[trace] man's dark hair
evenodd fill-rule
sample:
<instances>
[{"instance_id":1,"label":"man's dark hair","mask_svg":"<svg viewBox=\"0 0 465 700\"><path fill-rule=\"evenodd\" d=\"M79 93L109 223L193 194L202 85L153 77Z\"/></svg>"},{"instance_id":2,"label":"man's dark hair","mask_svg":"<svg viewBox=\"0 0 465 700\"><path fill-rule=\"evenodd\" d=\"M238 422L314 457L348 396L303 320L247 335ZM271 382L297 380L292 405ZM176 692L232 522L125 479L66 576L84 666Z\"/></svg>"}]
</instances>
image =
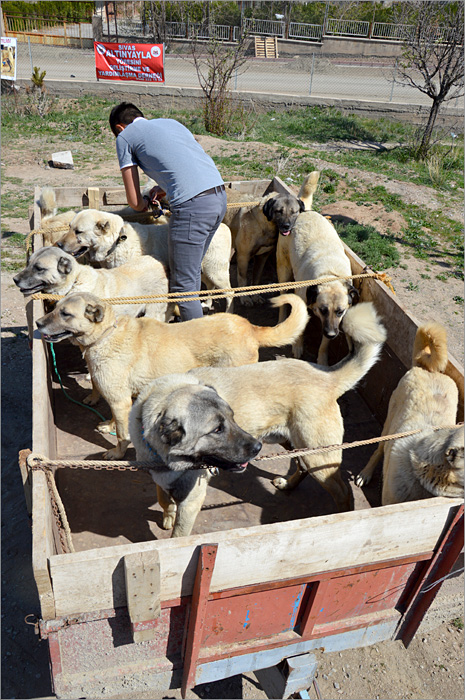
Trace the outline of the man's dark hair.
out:
<instances>
[{"instance_id":1,"label":"man's dark hair","mask_svg":"<svg viewBox=\"0 0 465 700\"><path fill-rule=\"evenodd\" d=\"M120 124L127 125L132 123L137 117L144 117L143 113L134 104L127 102L123 102L113 108L110 114L109 121L111 129L115 136L118 136L118 132L115 125Z\"/></svg>"}]
</instances>

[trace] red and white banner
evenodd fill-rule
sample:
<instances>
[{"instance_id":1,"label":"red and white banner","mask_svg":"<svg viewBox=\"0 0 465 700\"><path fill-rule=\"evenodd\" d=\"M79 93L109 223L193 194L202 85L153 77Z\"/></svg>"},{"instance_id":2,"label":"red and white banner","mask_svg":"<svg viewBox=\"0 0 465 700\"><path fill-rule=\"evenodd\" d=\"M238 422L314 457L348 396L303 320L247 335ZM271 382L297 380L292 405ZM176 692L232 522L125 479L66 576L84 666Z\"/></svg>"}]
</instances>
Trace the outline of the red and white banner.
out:
<instances>
[{"instance_id":1,"label":"red and white banner","mask_svg":"<svg viewBox=\"0 0 465 700\"><path fill-rule=\"evenodd\" d=\"M154 83L164 83L164 44L127 44L94 42L94 48L97 79L114 80L133 80Z\"/></svg>"}]
</instances>

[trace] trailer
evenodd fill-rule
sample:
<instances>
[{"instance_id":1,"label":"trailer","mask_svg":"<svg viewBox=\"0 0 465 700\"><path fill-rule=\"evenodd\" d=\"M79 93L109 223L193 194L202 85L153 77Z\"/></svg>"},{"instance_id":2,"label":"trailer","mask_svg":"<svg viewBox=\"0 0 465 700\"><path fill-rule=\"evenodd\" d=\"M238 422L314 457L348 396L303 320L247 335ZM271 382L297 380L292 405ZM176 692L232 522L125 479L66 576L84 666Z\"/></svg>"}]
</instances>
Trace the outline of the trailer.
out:
<instances>
[{"instance_id":1,"label":"trailer","mask_svg":"<svg viewBox=\"0 0 465 700\"><path fill-rule=\"evenodd\" d=\"M342 470L354 490L355 511L338 514L329 495L309 478L293 492L276 492L270 480L292 469L291 460L279 445L265 446L263 452L277 457L238 476L221 474L213 478L192 535L172 540L162 528L154 483L146 472L111 469L73 469L59 462L96 459L113 439L95 431L97 416L68 399L82 401L90 386L78 347L62 342L54 351L34 334L35 320L44 314L44 301L31 299L26 306L33 359L33 454L57 462L51 471L31 468L28 450L20 453L20 465L33 532L32 564L41 607L40 636L48 641L52 682L57 698L97 697L104 689L106 696L150 690L159 698L171 688L181 688L185 698L196 685L254 671L269 697L286 697L311 687L318 654L375 644L390 639L401 639L407 646L463 547L463 500L438 498L380 507L379 476L363 490L353 486L353 480L366 463L373 447L344 450ZM389 332L382 356L357 389L342 398L346 441L379 437L391 393L411 363L411 350L418 323L383 282L373 277L355 280L362 301L373 301ZM107 208L127 203L122 188L56 188L57 206ZM258 197L270 191L290 191L280 179L227 183L227 187ZM463 406L463 368L450 354L446 371L457 384ZM346 246L354 276L366 270L364 263ZM254 323L263 323L266 307L255 307L245 312ZM334 344L332 362L347 352L343 339ZM30 228L40 229L40 211L35 203ZM313 320L306 332L306 344L315 343ZM42 245L41 234L32 237L35 250ZM126 458L136 458L131 447Z\"/></svg>"}]
</instances>

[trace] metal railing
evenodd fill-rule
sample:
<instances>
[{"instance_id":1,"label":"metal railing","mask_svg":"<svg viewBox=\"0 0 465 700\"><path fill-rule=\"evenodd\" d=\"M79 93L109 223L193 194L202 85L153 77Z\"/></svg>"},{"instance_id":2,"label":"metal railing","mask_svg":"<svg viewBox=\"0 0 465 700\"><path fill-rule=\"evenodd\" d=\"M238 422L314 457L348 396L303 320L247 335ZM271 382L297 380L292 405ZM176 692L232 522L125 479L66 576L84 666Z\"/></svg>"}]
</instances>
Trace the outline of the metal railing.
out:
<instances>
[{"instance_id":1,"label":"metal railing","mask_svg":"<svg viewBox=\"0 0 465 700\"><path fill-rule=\"evenodd\" d=\"M289 25L289 38L301 39L308 40L321 40L322 36L322 32L323 28L322 25L317 25L304 23L290 22Z\"/></svg>"},{"instance_id":2,"label":"metal railing","mask_svg":"<svg viewBox=\"0 0 465 700\"><path fill-rule=\"evenodd\" d=\"M40 37L59 37L65 42L67 38L80 39L92 39L93 37L91 20L89 23L71 21L60 18L53 18L19 17L8 15L4 15L5 23L5 29L7 36L11 34L30 35Z\"/></svg>"},{"instance_id":3,"label":"metal railing","mask_svg":"<svg viewBox=\"0 0 465 700\"><path fill-rule=\"evenodd\" d=\"M285 32L285 23L281 21L261 20L256 19L244 18L244 28L246 32L255 34L276 36L279 37L284 38Z\"/></svg>"},{"instance_id":4,"label":"metal railing","mask_svg":"<svg viewBox=\"0 0 465 700\"><path fill-rule=\"evenodd\" d=\"M410 34L410 32L414 30L414 26L401 24L398 25L385 23L375 22L373 25L372 38L394 40L400 41Z\"/></svg>"},{"instance_id":5,"label":"metal railing","mask_svg":"<svg viewBox=\"0 0 465 700\"><path fill-rule=\"evenodd\" d=\"M182 22L166 22L166 27L167 35L171 37L175 37L180 38L186 37L187 33L187 27L186 23Z\"/></svg>"},{"instance_id":6,"label":"metal railing","mask_svg":"<svg viewBox=\"0 0 465 700\"><path fill-rule=\"evenodd\" d=\"M369 32L370 23L366 21L344 20L328 18L325 30L325 35L352 36L363 37L367 37Z\"/></svg>"}]
</instances>

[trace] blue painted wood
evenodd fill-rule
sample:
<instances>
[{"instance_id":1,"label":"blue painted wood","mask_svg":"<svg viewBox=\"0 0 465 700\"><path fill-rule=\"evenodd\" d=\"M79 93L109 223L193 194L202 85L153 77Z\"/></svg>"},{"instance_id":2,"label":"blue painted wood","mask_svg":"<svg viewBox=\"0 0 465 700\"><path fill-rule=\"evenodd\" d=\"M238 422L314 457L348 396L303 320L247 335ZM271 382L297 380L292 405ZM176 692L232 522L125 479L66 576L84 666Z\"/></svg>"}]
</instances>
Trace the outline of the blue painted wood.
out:
<instances>
[{"instance_id":1,"label":"blue painted wood","mask_svg":"<svg viewBox=\"0 0 465 700\"><path fill-rule=\"evenodd\" d=\"M324 647L325 652L331 652L363 647L378 643L392 638L399 620L394 619L386 622L359 629L291 644L277 648L238 656L234 656L198 665L196 675L196 684L211 682L243 673L249 672L274 666L287 657L294 656Z\"/></svg>"}]
</instances>

